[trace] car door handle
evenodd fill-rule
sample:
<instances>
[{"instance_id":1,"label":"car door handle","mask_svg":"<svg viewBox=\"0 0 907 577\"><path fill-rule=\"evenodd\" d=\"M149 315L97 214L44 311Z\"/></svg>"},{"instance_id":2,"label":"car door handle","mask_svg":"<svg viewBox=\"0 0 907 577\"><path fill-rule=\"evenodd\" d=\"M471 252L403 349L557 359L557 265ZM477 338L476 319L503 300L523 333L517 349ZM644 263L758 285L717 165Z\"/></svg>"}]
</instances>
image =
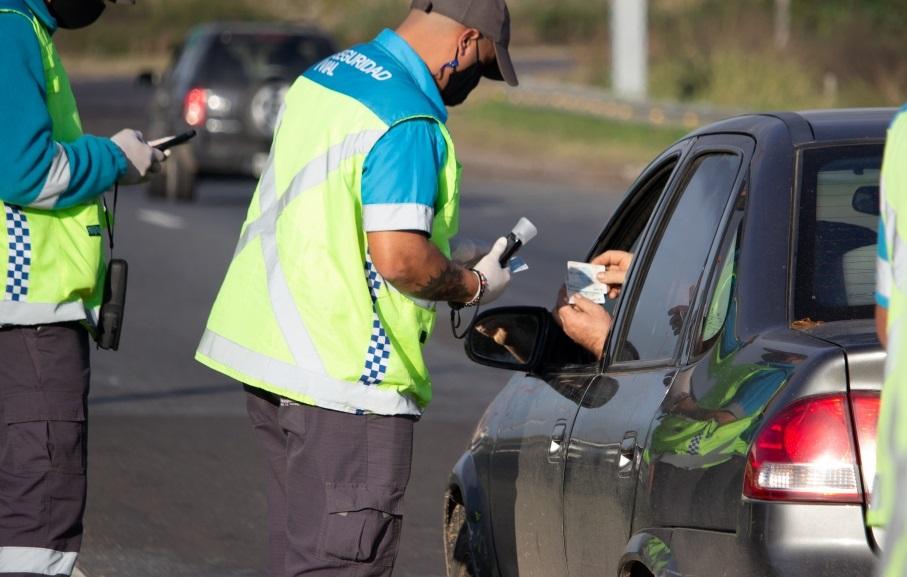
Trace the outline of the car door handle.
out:
<instances>
[{"instance_id":1,"label":"car door handle","mask_svg":"<svg viewBox=\"0 0 907 577\"><path fill-rule=\"evenodd\" d=\"M559 421L555 425L551 437L548 452L548 457L555 457L561 452L566 435L566 422Z\"/></svg>"},{"instance_id":2,"label":"car door handle","mask_svg":"<svg viewBox=\"0 0 907 577\"><path fill-rule=\"evenodd\" d=\"M620 452L618 472L620 476L627 476L632 472L637 445L637 436L635 431L631 431L626 433L620 445Z\"/></svg>"}]
</instances>

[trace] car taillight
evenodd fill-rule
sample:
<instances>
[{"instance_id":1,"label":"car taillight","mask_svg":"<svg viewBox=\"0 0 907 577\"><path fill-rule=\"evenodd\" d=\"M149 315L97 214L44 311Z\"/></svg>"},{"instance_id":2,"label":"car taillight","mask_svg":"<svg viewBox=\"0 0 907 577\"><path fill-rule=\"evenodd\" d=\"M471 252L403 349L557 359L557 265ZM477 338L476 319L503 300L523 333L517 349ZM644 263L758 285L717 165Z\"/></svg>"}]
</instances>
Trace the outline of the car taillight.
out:
<instances>
[{"instance_id":1,"label":"car taillight","mask_svg":"<svg viewBox=\"0 0 907 577\"><path fill-rule=\"evenodd\" d=\"M208 90L200 88L192 88L186 95L184 100L183 115L185 122L191 126L198 126L205 123L207 115L208 97Z\"/></svg>"},{"instance_id":2,"label":"car taillight","mask_svg":"<svg viewBox=\"0 0 907 577\"><path fill-rule=\"evenodd\" d=\"M866 504L870 501L872 485L876 472L876 448L877 430L880 408L880 392L867 391L851 392L851 406L854 418L859 459L861 467L864 490L866 494Z\"/></svg>"},{"instance_id":3,"label":"car taillight","mask_svg":"<svg viewBox=\"0 0 907 577\"><path fill-rule=\"evenodd\" d=\"M778 501L810 501L860 503L863 498L860 485L852 424L847 395L840 394L803 399L785 408L765 424L750 448L744 482L744 496L756 499ZM864 410L862 419L870 418Z\"/></svg>"}]
</instances>

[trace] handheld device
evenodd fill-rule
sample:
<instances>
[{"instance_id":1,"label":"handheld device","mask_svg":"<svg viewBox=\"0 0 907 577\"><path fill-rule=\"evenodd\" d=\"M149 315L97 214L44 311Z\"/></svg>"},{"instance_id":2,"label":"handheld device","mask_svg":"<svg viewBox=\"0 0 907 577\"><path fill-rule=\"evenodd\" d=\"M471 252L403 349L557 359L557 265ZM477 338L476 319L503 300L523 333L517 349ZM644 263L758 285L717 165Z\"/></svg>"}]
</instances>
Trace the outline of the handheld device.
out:
<instances>
[{"instance_id":1,"label":"handheld device","mask_svg":"<svg viewBox=\"0 0 907 577\"><path fill-rule=\"evenodd\" d=\"M128 266L126 261L122 259L112 259L109 264L105 284L103 303L101 307L96 339L98 346L103 349L114 350L118 349L124 317L128 271Z\"/></svg>"},{"instance_id":2,"label":"handheld device","mask_svg":"<svg viewBox=\"0 0 907 577\"><path fill-rule=\"evenodd\" d=\"M197 133L193 128L176 136L154 146L159 150L164 151L172 147L183 144L195 137Z\"/></svg>"},{"instance_id":3,"label":"handheld device","mask_svg":"<svg viewBox=\"0 0 907 577\"><path fill-rule=\"evenodd\" d=\"M537 234L537 228L527 218L522 217L507 236L507 245L499 260L502 267L506 266L509 261L520 248L534 238Z\"/></svg>"}]
</instances>

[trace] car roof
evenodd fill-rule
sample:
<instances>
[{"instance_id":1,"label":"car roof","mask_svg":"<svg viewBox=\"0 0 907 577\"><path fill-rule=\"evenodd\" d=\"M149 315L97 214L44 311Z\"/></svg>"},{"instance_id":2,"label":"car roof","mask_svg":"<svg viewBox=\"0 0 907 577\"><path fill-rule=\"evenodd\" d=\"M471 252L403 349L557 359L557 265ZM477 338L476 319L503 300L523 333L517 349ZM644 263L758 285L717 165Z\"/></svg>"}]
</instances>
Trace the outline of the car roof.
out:
<instances>
[{"instance_id":1,"label":"car roof","mask_svg":"<svg viewBox=\"0 0 907 577\"><path fill-rule=\"evenodd\" d=\"M196 28L197 33L214 34L229 32L243 34L257 34L280 33L305 34L326 38L330 37L327 33L316 26L307 24L297 24L285 22L276 22L266 21L256 22L234 21L222 21L218 22L211 22L200 25Z\"/></svg>"},{"instance_id":2,"label":"car roof","mask_svg":"<svg viewBox=\"0 0 907 577\"><path fill-rule=\"evenodd\" d=\"M800 145L815 142L870 139L884 139L888 128L897 111L897 108L867 108L865 109L831 109L794 112L772 112L742 115L719 121L696 130L690 136L729 132L750 134L754 135L760 133L770 125L782 122L787 126L795 145Z\"/></svg>"}]
</instances>

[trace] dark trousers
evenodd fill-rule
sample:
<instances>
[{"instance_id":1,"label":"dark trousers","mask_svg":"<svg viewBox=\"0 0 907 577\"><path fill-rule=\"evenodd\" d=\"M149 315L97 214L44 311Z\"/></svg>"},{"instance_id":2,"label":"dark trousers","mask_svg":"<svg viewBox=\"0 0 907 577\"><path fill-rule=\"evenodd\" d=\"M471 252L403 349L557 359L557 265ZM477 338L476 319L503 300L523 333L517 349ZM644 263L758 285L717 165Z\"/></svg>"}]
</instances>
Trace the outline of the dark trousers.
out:
<instances>
[{"instance_id":1,"label":"dark trousers","mask_svg":"<svg viewBox=\"0 0 907 577\"><path fill-rule=\"evenodd\" d=\"M86 419L90 371L87 332L77 323L0 329L0 479L0 575L69 575L80 547L86 495Z\"/></svg>"},{"instance_id":2,"label":"dark trousers","mask_svg":"<svg viewBox=\"0 0 907 577\"><path fill-rule=\"evenodd\" d=\"M398 548L401 531L404 493L410 475L414 418L350 414L302 405L282 406L278 398L263 391L247 387L247 409L267 462L270 577L385 577L390 576Z\"/></svg>"}]
</instances>

